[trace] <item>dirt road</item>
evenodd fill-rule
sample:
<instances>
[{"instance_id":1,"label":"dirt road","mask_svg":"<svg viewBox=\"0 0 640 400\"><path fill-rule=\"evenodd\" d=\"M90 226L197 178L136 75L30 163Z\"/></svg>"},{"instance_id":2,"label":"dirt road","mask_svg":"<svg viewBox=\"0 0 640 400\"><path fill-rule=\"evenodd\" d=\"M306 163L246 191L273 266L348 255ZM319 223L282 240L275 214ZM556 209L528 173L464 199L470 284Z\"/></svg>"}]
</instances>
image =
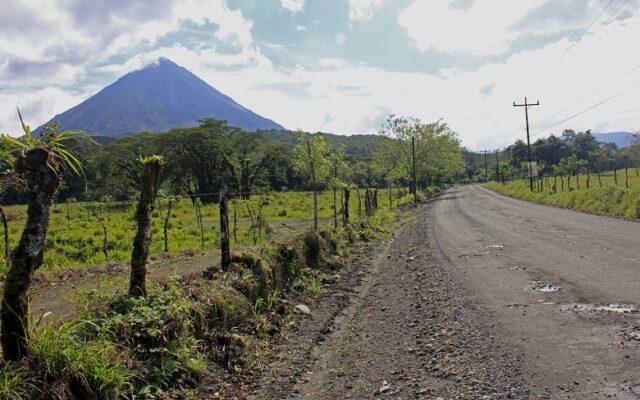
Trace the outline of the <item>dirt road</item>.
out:
<instances>
[{"instance_id":1,"label":"dirt road","mask_svg":"<svg viewBox=\"0 0 640 400\"><path fill-rule=\"evenodd\" d=\"M477 294L481 303L488 307L511 346L524 354L533 393L551 392L553 398L598 399L605 398L640 399L640 235L640 224L538 205L507 198L476 185L451 190L433 201L432 219L429 223L431 236L450 273L467 288Z\"/></svg>"},{"instance_id":2,"label":"dirt road","mask_svg":"<svg viewBox=\"0 0 640 400\"><path fill-rule=\"evenodd\" d=\"M640 399L640 291L640 224L584 214L513 200L476 186L452 189L414 211L414 220L398 230L381 254L344 280L313 307L313 316L303 321L289 344L280 349L277 366L258 384L252 398L357 399Z\"/></svg>"}]
</instances>

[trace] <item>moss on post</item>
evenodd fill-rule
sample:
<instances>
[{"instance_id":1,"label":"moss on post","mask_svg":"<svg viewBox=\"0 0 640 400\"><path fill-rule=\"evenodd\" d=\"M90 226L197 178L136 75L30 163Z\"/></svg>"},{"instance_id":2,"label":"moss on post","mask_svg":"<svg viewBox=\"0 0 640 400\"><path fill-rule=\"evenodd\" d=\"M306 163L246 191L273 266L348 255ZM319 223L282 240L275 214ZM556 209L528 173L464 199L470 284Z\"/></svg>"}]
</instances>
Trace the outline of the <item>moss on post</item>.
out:
<instances>
[{"instance_id":1,"label":"moss on post","mask_svg":"<svg viewBox=\"0 0 640 400\"><path fill-rule=\"evenodd\" d=\"M142 167L142 186L136 212L137 231L134 239L131 260L131 272L129 290L129 295L134 296L146 296L146 266L151 240L152 214L159 183L159 176L163 161L160 156L151 156L140 160Z\"/></svg>"}]
</instances>

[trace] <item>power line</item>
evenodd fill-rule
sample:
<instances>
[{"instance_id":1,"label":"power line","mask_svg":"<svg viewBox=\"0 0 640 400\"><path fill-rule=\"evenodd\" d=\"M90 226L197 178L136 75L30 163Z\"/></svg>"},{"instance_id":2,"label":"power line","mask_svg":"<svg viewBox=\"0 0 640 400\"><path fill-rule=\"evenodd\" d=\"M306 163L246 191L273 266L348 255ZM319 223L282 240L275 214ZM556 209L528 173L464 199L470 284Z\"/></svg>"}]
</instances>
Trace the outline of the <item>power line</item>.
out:
<instances>
[{"instance_id":1,"label":"power line","mask_svg":"<svg viewBox=\"0 0 640 400\"><path fill-rule=\"evenodd\" d=\"M613 21L613 20L617 15L624 7L628 2L630 0L624 0L623 2L610 17L606 22L605 20L605 25L607 25Z\"/></svg>"},{"instance_id":2,"label":"power line","mask_svg":"<svg viewBox=\"0 0 640 400\"><path fill-rule=\"evenodd\" d=\"M610 0L607 4L582 32L581 32L576 41L575 41L559 56L553 64L558 64L564 57L567 54L577 45L581 42L582 38L596 22L612 4L614 0ZM540 79L543 81L549 77L549 73L551 68L549 68L545 73L541 75Z\"/></svg>"},{"instance_id":3,"label":"power line","mask_svg":"<svg viewBox=\"0 0 640 400\"><path fill-rule=\"evenodd\" d=\"M618 92L615 94L587 108L549 127L543 129L532 134L531 136L535 136L545 132L562 124L587 112L618 97L636 87L640 86L640 81L639 81L623 90Z\"/></svg>"},{"instance_id":4,"label":"power line","mask_svg":"<svg viewBox=\"0 0 640 400\"><path fill-rule=\"evenodd\" d=\"M601 11L591 22L581 33L576 41L567 49L563 55L568 53L572 48L579 44L583 37L595 23L604 13L612 4L614 0L610 0L607 4Z\"/></svg>"},{"instance_id":5,"label":"power line","mask_svg":"<svg viewBox=\"0 0 640 400\"><path fill-rule=\"evenodd\" d=\"M566 111L603 90L639 69L640 69L640 63L634 67L618 77L599 88L591 92L587 95L581 98L577 101L573 103L559 111L549 116L538 122L540 124L550 120L556 116Z\"/></svg>"}]
</instances>

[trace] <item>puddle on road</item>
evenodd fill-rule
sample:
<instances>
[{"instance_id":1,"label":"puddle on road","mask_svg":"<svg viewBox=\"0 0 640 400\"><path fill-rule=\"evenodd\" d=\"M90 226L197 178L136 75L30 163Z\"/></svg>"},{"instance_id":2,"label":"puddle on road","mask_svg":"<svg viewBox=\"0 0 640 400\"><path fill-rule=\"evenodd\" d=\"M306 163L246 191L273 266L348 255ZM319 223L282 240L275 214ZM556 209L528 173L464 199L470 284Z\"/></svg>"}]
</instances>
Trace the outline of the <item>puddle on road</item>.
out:
<instances>
[{"instance_id":1,"label":"puddle on road","mask_svg":"<svg viewBox=\"0 0 640 400\"><path fill-rule=\"evenodd\" d=\"M563 288L562 287L539 281L531 281L529 282L533 285L528 289L530 289L541 292L555 292L559 291Z\"/></svg>"},{"instance_id":2,"label":"puddle on road","mask_svg":"<svg viewBox=\"0 0 640 400\"><path fill-rule=\"evenodd\" d=\"M574 304L563 307L563 311L586 312L601 312L623 314L640 314L640 306L632 304L620 304L614 303L612 304Z\"/></svg>"}]
</instances>

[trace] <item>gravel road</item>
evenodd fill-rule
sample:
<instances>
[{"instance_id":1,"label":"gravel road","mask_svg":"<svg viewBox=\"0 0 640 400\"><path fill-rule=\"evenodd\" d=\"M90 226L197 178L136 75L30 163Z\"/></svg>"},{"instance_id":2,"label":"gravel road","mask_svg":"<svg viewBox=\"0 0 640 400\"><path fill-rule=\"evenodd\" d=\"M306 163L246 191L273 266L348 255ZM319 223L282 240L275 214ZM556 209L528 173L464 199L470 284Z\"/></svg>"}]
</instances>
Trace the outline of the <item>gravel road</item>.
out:
<instances>
[{"instance_id":1,"label":"gravel road","mask_svg":"<svg viewBox=\"0 0 640 400\"><path fill-rule=\"evenodd\" d=\"M640 275L638 270L640 255L640 224L533 204L504 197L476 185L452 189L413 211L413 219L396 232L386 247L344 280L313 307L313 315L302 322L294 338L280 350L276 372L266 374L251 398L358 399L640 399Z\"/></svg>"},{"instance_id":2,"label":"gravel road","mask_svg":"<svg viewBox=\"0 0 640 400\"><path fill-rule=\"evenodd\" d=\"M478 186L468 186L450 190L433 201L429 232L437 254L441 257L448 272L466 288L476 294L480 303L487 307L501 328L501 334L513 349L523 355L531 388L533 394L549 394L552 398L595 399L609 398L626 399L640 399L640 223L585 214L563 209L542 206L505 197Z\"/></svg>"}]
</instances>

